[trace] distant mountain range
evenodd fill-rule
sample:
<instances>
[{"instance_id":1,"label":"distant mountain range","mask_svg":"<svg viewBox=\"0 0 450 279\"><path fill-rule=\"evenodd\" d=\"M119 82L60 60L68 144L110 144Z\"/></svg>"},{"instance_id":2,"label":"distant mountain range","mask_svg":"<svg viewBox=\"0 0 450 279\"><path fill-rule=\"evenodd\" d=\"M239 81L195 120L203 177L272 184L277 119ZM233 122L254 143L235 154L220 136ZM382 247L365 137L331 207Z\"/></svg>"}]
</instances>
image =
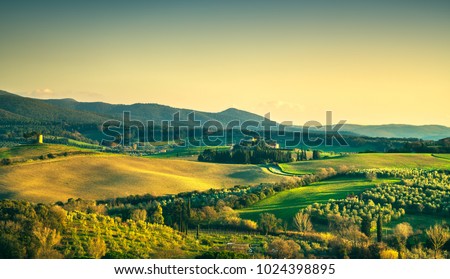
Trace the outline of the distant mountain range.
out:
<instances>
[{"instance_id":1,"label":"distant mountain range","mask_svg":"<svg viewBox=\"0 0 450 279\"><path fill-rule=\"evenodd\" d=\"M195 112L195 119L204 122L208 120L216 120L222 123L227 123L233 120L241 120L239 121L252 120L261 121L263 117L252 113L232 108L216 113L205 112L188 109L173 108L173 107L152 103L146 104L140 103L129 105L111 104L100 102L78 102L72 99L61 99L59 100L54 99L50 100L41 100L45 103L60 108L94 113L115 119L122 119L123 112L127 111L131 112L131 118L142 121L152 120L156 123L160 123L164 120L172 120L174 114L178 112L180 113L180 119L183 120L187 119L189 113Z\"/></svg>"},{"instance_id":2,"label":"distant mountain range","mask_svg":"<svg viewBox=\"0 0 450 279\"><path fill-rule=\"evenodd\" d=\"M436 140L448 137L450 136L450 128L445 126L439 125L420 125L420 126L400 124L371 125L362 125L346 124L342 129L350 132L371 137L401 138L418 138L428 140Z\"/></svg>"},{"instance_id":3,"label":"distant mountain range","mask_svg":"<svg viewBox=\"0 0 450 279\"><path fill-rule=\"evenodd\" d=\"M156 123L160 123L164 120L171 120L174 113L180 112L180 119L187 119L187 115L192 112L195 112L196 119L203 122L209 120L216 120L222 123L227 123L233 120L238 120L242 122L248 120L262 121L263 117L256 114L245 111L232 108L216 113L198 111L187 109L183 109L157 104L146 104L140 103L129 105L110 104L102 102L79 102L73 99L57 99L43 100L24 97L4 91L0 91L0 120L10 122L58 122L62 121L70 123L83 124L99 124L108 119L121 119L123 111L130 111L132 119L144 121L152 120ZM450 128L445 126L437 125L425 125L419 126L399 124L379 125L362 125L346 124L341 130L349 133L373 137L402 138L418 138L435 140L445 138L450 136Z\"/></svg>"}]
</instances>

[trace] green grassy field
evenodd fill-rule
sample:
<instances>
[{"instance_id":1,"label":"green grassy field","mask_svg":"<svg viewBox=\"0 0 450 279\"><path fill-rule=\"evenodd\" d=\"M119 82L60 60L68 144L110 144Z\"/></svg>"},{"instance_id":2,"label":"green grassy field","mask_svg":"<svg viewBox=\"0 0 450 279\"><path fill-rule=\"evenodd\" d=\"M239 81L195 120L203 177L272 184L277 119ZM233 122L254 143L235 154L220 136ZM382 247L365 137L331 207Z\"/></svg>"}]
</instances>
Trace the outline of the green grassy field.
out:
<instances>
[{"instance_id":1,"label":"green grassy field","mask_svg":"<svg viewBox=\"0 0 450 279\"><path fill-rule=\"evenodd\" d=\"M290 223L294 215L301 209L314 203L324 203L331 199L341 199L352 193L357 194L380 183L393 183L399 181L394 179L387 179L371 181L364 179L357 179L341 178L339 179L333 179L315 183L308 186L297 188L279 193L266 199L260 201L248 208L243 209L239 211L241 217L246 219L259 220L259 214L267 212L274 214L278 217Z\"/></svg>"},{"instance_id":2,"label":"green grassy field","mask_svg":"<svg viewBox=\"0 0 450 279\"><path fill-rule=\"evenodd\" d=\"M278 166L274 164L263 165L267 171L268 172L269 172L276 175L289 176L295 176L299 175L297 173L295 174L285 172Z\"/></svg>"},{"instance_id":3,"label":"green grassy field","mask_svg":"<svg viewBox=\"0 0 450 279\"><path fill-rule=\"evenodd\" d=\"M92 149L102 149L102 147L96 144L93 144L84 142L71 139L68 139L69 144L76 145L82 147L84 147Z\"/></svg>"},{"instance_id":4,"label":"green grassy field","mask_svg":"<svg viewBox=\"0 0 450 279\"><path fill-rule=\"evenodd\" d=\"M0 158L9 158L15 160L32 160L36 159L43 154L45 156L49 154L60 154L66 152L70 154L75 152L92 153L96 153L92 150L78 147L64 145L54 144L32 144L28 145L22 145L16 146L9 148L0 148Z\"/></svg>"},{"instance_id":5,"label":"green grassy field","mask_svg":"<svg viewBox=\"0 0 450 279\"><path fill-rule=\"evenodd\" d=\"M450 160L450 154L433 154L433 158L434 157L441 159Z\"/></svg>"},{"instance_id":6,"label":"green grassy field","mask_svg":"<svg viewBox=\"0 0 450 279\"><path fill-rule=\"evenodd\" d=\"M332 158L328 159L304 161L283 164L279 164L283 171L300 174L315 173L317 169L331 167L337 170L341 166L343 166L366 169L371 168L411 168L434 169L439 169L450 170L450 154L438 154L437 157L430 154L408 154L386 153L365 153L361 154L353 154L346 156Z\"/></svg>"},{"instance_id":7,"label":"green grassy field","mask_svg":"<svg viewBox=\"0 0 450 279\"><path fill-rule=\"evenodd\" d=\"M0 167L0 198L21 199L37 202L47 202L64 201L69 198L100 199L150 193L155 195L172 194L189 191L229 187L239 185L258 184L262 182L277 182L283 177L265 173L260 167L252 165L238 165L205 163L183 160L152 159L127 156L105 154L93 156L82 155L56 158L43 161L39 160L28 163Z\"/></svg>"}]
</instances>

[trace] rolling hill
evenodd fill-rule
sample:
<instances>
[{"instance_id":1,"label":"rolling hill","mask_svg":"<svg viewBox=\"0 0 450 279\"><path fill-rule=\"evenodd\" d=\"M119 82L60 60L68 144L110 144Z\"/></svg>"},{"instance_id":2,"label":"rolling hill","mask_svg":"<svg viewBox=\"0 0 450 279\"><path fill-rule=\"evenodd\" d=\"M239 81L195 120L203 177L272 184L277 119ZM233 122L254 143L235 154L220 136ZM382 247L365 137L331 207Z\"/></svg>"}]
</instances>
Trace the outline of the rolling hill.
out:
<instances>
[{"instance_id":1,"label":"rolling hill","mask_svg":"<svg viewBox=\"0 0 450 279\"><path fill-rule=\"evenodd\" d=\"M352 193L357 194L365 190L373 187L377 184L398 182L398 179L382 179L374 181L369 181L365 179L357 179L341 178L339 179L333 179L314 183L308 186L293 189L275 194L275 195L260 201L249 207L239 211L241 217L254 220L258 220L261 213L271 213L284 220L290 223L293 217L299 210L315 203L325 203L330 199L341 199Z\"/></svg>"},{"instance_id":2,"label":"rolling hill","mask_svg":"<svg viewBox=\"0 0 450 279\"><path fill-rule=\"evenodd\" d=\"M367 169L374 168L411 168L434 169L450 170L450 160L446 159L445 154L438 154L444 157L437 157L430 154L410 154L388 153L361 153L327 159L303 161L285 164L279 164L283 171L290 173L298 174L315 173L320 168L326 168L331 167L337 170L342 166L353 168Z\"/></svg>"},{"instance_id":3,"label":"rolling hill","mask_svg":"<svg viewBox=\"0 0 450 279\"><path fill-rule=\"evenodd\" d=\"M215 188L232 187L236 185L251 184L279 181L282 177L265 173L260 167L251 165L233 165L202 163L193 161L139 158L135 157L115 155L87 155L83 156L71 156L48 160L0 167L0 199L19 199L37 202L48 202L65 201L69 198L96 199L103 199L148 193L156 195L171 194L196 190L200 191Z\"/></svg>"},{"instance_id":4,"label":"rolling hill","mask_svg":"<svg viewBox=\"0 0 450 279\"><path fill-rule=\"evenodd\" d=\"M98 154L94 150L72 146L55 144L41 144L37 145L35 144L25 145L26 144L5 148L0 148L0 159L6 158L10 159L14 162L22 162L30 160L37 160L41 155L46 157L50 154L57 156L65 156L64 155L69 156L75 154Z\"/></svg>"}]
</instances>

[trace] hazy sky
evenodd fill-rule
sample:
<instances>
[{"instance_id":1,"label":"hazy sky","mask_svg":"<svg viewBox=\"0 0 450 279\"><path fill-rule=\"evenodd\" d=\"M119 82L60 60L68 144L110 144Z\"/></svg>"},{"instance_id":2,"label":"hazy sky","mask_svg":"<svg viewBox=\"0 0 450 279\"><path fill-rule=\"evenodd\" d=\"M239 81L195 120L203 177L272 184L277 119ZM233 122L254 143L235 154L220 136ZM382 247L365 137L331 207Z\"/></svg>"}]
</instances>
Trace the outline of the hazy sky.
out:
<instances>
[{"instance_id":1,"label":"hazy sky","mask_svg":"<svg viewBox=\"0 0 450 279\"><path fill-rule=\"evenodd\" d=\"M221 111L231 106L261 114L271 112L272 118L279 121L288 120L301 124L309 120L323 121L327 110L334 111L334 122L345 118L349 123L368 124L398 123L417 124L442 124L450 127L450 0L370 1L210 1L165 1L0 1L0 89L38 98L58 98L69 97L82 101L103 101L113 103L157 103L206 111Z\"/></svg>"}]
</instances>

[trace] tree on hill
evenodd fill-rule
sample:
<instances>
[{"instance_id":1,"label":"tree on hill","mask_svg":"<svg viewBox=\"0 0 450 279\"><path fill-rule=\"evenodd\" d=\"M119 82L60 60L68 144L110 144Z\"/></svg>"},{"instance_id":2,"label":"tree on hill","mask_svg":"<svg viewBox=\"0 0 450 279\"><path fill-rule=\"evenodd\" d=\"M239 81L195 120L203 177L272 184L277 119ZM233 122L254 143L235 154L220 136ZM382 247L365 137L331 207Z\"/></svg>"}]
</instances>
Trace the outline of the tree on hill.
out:
<instances>
[{"instance_id":1,"label":"tree on hill","mask_svg":"<svg viewBox=\"0 0 450 279\"><path fill-rule=\"evenodd\" d=\"M28 139L32 137L35 137L39 134L35 131L31 131L33 132L27 132L23 133L23 137L26 139Z\"/></svg>"},{"instance_id":2,"label":"tree on hill","mask_svg":"<svg viewBox=\"0 0 450 279\"><path fill-rule=\"evenodd\" d=\"M269 255L273 257L278 259L295 258L298 256L300 250L300 246L293 240L284 240L280 238L276 238L269 244L268 251Z\"/></svg>"},{"instance_id":3,"label":"tree on hill","mask_svg":"<svg viewBox=\"0 0 450 279\"><path fill-rule=\"evenodd\" d=\"M443 227L442 225L437 225L437 224L432 227L426 230L426 233L433 246L434 256L434 258L437 258L438 251L445 245L448 240L449 240L450 236L448 229Z\"/></svg>"},{"instance_id":4,"label":"tree on hill","mask_svg":"<svg viewBox=\"0 0 450 279\"><path fill-rule=\"evenodd\" d=\"M398 224L394 229L394 235L398 243L399 255L402 256L403 252L406 248L406 242L409 237L413 234L413 230L410 224L406 222L405 222Z\"/></svg>"},{"instance_id":5,"label":"tree on hill","mask_svg":"<svg viewBox=\"0 0 450 279\"><path fill-rule=\"evenodd\" d=\"M33 232L35 236L38 240L40 245L37 251L36 256L38 258L46 258L51 259L62 258L62 255L58 251L53 248L60 243L61 239L61 235L55 229L51 229L46 227L37 227Z\"/></svg>"},{"instance_id":6,"label":"tree on hill","mask_svg":"<svg viewBox=\"0 0 450 279\"><path fill-rule=\"evenodd\" d=\"M161 205L158 203L155 210L151 216L150 220L152 223L159 224L164 224L163 210Z\"/></svg>"},{"instance_id":7,"label":"tree on hill","mask_svg":"<svg viewBox=\"0 0 450 279\"><path fill-rule=\"evenodd\" d=\"M301 153L301 159L302 161L306 161L307 159L307 152L304 150L302 150Z\"/></svg>"},{"instance_id":8,"label":"tree on hill","mask_svg":"<svg viewBox=\"0 0 450 279\"><path fill-rule=\"evenodd\" d=\"M398 259L399 253L396 251L391 249L387 249L380 252L380 258L383 259Z\"/></svg>"},{"instance_id":9,"label":"tree on hill","mask_svg":"<svg viewBox=\"0 0 450 279\"><path fill-rule=\"evenodd\" d=\"M293 220L293 224L296 229L300 232L302 232L311 231L313 228L313 226L310 220L310 216L306 213L300 211L294 216Z\"/></svg>"},{"instance_id":10,"label":"tree on hill","mask_svg":"<svg viewBox=\"0 0 450 279\"><path fill-rule=\"evenodd\" d=\"M320 151L318 150L313 150L313 160L317 160L321 158Z\"/></svg>"},{"instance_id":11,"label":"tree on hill","mask_svg":"<svg viewBox=\"0 0 450 279\"><path fill-rule=\"evenodd\" d=\"M105 242L101 237L97 236L98 237L92 238L90 239L87 247L88 247L87 251L90 258L99 259L105 256L107 248Z\"/></svg>"},{"instance_id":12,"label":"tree on hill","mask_svg":"<svg viewBox=\"0 0 450 279\"><path fill-rule=\"evenodd\" d=\"M259 228L261 228L263 232L267 235L270 233L275 232L281 222L281 220L276 218L277 217L273 214L267 213L264 213L260 214L260 219L258 224Z\"/></svg>"},{"instance_id":13,"label":"tree on hill","mask_svg":"<svg viewBox=\"0 0 450 279\"><path fill-rule=\"evenodd\" d=\"M379 214L377 220L377 242L381 242L382 240L382 218L381 214Z\"/></svg>"},{"instance_id":14,"label":"tree on hill","mask_svg":"<svg viewBox=\"0 0 450 279\"><path fill-rule=\"evenodd\" d=\"M367 172L366 175L366 179L370 181L373 181L377 179L377 175L376 172L375 172L369 171L371 172Z\"/></svg>"},{"instance_id":15,"label":"tree on hill","mask_svg":"<svg viewBox=\"0 0 450 279\"><path fill-rule=\"evenodd\" d=\"M367 216L366 215L362 217L361 226L361 232L365 234L366 236L370 238L371 236L372 220Z\"/></svg>"},{"instance_id":16,"label":"tree on hill","mask_svg":"<svg viewBox=\"0 0 450 279\"><path fill-rule=\"evenodd\" d=\"M134 209L131 215L131 219L135 221L146 221L147 217L147 211L144 209Z\"/></svg>"},{"instance_id":17,"label":"tree on hill","mask_svg":"<svg viewBox=\"0 0 450 279\"><path fill-rule=\"evenodd\" d=\"M4 158L0 161L1 165L10 165L12 164L12 160L9 158Z\"/></svg>"}]
</instances>

